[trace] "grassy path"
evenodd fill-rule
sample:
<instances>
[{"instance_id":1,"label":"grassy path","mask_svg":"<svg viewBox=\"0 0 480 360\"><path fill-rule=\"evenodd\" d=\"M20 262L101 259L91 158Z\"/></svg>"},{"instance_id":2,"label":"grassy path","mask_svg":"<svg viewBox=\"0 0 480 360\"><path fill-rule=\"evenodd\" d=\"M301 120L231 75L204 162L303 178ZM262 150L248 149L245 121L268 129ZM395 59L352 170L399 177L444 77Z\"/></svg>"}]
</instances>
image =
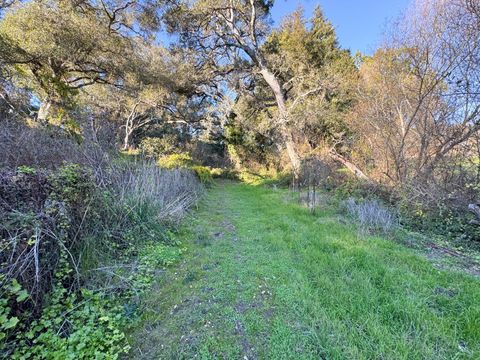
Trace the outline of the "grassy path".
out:
<instances>
[{"instance_id":1,"label":"grassy path","mask_svg":"<svg viewBox=\"0 0 480 360\"><path fill-rule=\"evenodd\" d=\"M351 227L343 224L329 211L314 215L288 201L286 192L223 182L212 189L180 234L187 249L183 262L163 275L147 300L144 323L131 336L133 349L129 357L143 359L462 359L480 359L480 281L461 274L440 271L410 250L385 239L359 237Z\"/></svg>"}]
</instances>

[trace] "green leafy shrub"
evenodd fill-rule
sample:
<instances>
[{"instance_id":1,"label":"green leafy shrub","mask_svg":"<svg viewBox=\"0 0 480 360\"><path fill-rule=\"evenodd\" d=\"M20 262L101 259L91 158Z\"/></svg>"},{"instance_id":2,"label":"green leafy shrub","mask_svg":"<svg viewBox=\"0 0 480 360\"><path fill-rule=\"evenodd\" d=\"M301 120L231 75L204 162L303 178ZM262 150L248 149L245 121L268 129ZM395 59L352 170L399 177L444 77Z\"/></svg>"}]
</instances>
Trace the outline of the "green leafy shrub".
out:
<instances>
[{"instance_id":1,"label":"green leafy shrub","mask_svg":"<svg viewBox=\"0 0 480 360\"><path fill-rule=\"evenodd\" d=\"M198 177L200 181L204 184L208 185L212 183L213 182L213 178L211 173L211 169L209 167L201 166L193 166L192 169Z\"/></svg>"},{"instance_id":2,"label":"green leafy shrub","mask_svg":"<svg viewBox=\"0 0 480 360\"><path fill-rule=\"evenodd\" d=\"M140 264L137 273L133 274L132 278L136 291L146 291L154 281L157 269L164 268L173 264L179 259L184 250L176 246L170 246L158 242L150 241L142 247L139 257L139 262Z\"/></svg>"},{"instance_id":3,"label":"green leafy shrub","mask_svg":"<svg viewBox=\"0 0 480 360\"><path fill-rule=\"evenodd\" d=\"M81 201L88 200L93 192L94 184L90 171L83 167L77 164L69 164L60 167L58 171L52 174L49 179L53 187L52 196L56 197L58 200L65 201L72 205Z\"/></svg>"},{"instance_id":4,"label":"green leafy shrub","mask_svg":"<svg viewBox=\"0 0 480 360\"><path fill-rule=\"evenodd\" d=\"M415 231L419 231L426 232L435 236L440 236L445 239L452 245L458 248L480 249L480 227L470 221L475 217L467 211L466 208L458 208L440 203L434 207L427 207L420 203L402 202L400 207L405 226Z\"/></svg>"},{"instance_id":5,"label":"green leafy shrub","mask_svg":"<svg viewBox=\"0 0 480 360\"><path fill-rule=\"evenodd\" d=\"M213 178L221 178L225 179L238 180L238 174L236 171L229 169L216 168L212 168L210 172Z\"/></svg>"},{"instance_id":6,"label":"green leafy shrub","mask_svg":"<svg viewBox=\"0 0 480 360\"><path fill-rule=\"evenodd\" d=\"M36 170L32 167L23 165L17 168L17 172L20 174L34 175L36 174Z\"/></svg>"},{"instance_id":7,"label":"green leafy shrub","mask_svg":"<svg viewBox=\"0 0 480 360\"><path fill-rule=\"evenodd\" d=\"M18 304L23 303L29 296L25 289L23 289L16 279L12 279L9 283L5 283L5 277L0 273L1 280L4 285L0 299L0 353L3 353L8 347L7 341L12 338L12 334L15 334L15 330L20 322L18 315L14 313L14 308L18 307Z\"/></svg>"},{"instance_id":8,"label":"green leafy shrub","mask_svg":"<svg viewBox=\"0 0 480 360\"><path fill-rule=\"evenodd\" d=\"M99 295L83 289L80 293L70 293L61 284L57 284L49 297L48 304L43 310L42 315L37 319L19 324L20 329L10 339L13 343L8 352L10 359L116 359L120 353L128 352L129 348L125 341L125 335L122 330L125 321L122 308Z\"/></svg>"},{"instance_id":9,"label":"green leafy shrub","mask_svg":"<svg viewBox=\"0 0 480 360\"><path fill-rule=\"evenodd\" d=\"M140 142L139 147L140 150L145 157L157 159L163 156L172 154L177 148L178 140L175 135L167 134L161 137L146 137Z\"/></svg>"},{"instance_id":10,"label":"green leafy shrub","mask_svg":"<svg viewBox=\"0 0 480 360\"><path fill-rule=\"evenodd\" d=\"M218 168L211 168L210 170L210 174L211 174L213 178L220 178L222 177L224 173L224 169Z\"/></svg>"},{"instance_id":11,"label":"green leafy shrub","mask_svg":"<svg viewBox=\"0 0 480 360\"><path fill-rule=\"evenodd\" d=\"M169 169L190 167L194 165L194 163L190 155L186 153L180 153L176 154L173 154L161 157L158 160L158 165L163 168Z\"/></svg>"}]
</instances>

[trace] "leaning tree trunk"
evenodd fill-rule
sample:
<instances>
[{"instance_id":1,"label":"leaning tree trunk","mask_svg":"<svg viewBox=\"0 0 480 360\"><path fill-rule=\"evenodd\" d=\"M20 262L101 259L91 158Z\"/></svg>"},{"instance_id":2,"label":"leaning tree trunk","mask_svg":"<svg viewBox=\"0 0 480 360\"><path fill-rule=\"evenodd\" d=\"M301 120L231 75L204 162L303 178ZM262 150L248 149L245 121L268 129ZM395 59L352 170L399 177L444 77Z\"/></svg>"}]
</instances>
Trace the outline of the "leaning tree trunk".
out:
<instances>
[{"instance_id":1,"label":"leaning tree trunk","mask_svg":"<svg viewBox=\"0 0 480 360\"><path fill-rule=\"evenodd\" d=\"M292 134L287 127L288 113L286 105L286 99L281 87L280 83L273 73L269 71L266 67L262 67L260 72L264 79L272 90L274 94L278 108L280 120L280 132L289 157L294 175L294 180L298 180L301 162L295 147Z\"/></svg>"},{"instance_id":2,"label":"leaning tree trunk","mask_svg":"<svg viewBox=\"0 0 480 360\"><path fill-rule=\"evenodd\" d=\"M341 163L342 164L359 179L363 180L370 181L370 178L359 168L353 163L343 156L339 154L333 150L332 149L329 153L330 157L335 160Z\"/></svg>"},{"instance_id":3,"label":"leaning tree trunk","mask_svg":"<svg viewBox=\"0 0 480 360\"><path fill-rule=\"evenodd\" d=\"M280 117L280 131L293 169L294 177L294 181L297 182L300 174L300 170L301 162L295 147L292 134L287 128L288 112L286 105L286 99L279 81L273 73L268 70L266 66L261 66L260 72L262 76L274 93ZM340 162L358 178L368 181L370 180L357 166L344 157L332 150L329 155L335 160Z\"/></svg>"}]
</instances>

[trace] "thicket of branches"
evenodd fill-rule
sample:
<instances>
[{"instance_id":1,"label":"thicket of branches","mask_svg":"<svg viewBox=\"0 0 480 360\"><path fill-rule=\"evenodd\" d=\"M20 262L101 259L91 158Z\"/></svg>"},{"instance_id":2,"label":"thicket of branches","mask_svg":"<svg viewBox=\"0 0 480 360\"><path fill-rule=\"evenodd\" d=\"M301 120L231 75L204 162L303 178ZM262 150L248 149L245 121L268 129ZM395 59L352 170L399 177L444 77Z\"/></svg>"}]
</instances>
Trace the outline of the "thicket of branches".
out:
<instances>
[{"instance_id":1,"label":"thicket of branches","mask_svg":"<svg viewBox=\"0 0 480 360\"><path fill-rule=\"evenodd\" d=\"M465 218L463 224L468 227L465 214L468 204L478 202L479 159L480 99L480 21L477 2L465 0L448 1L416 1L395 26L384 44L373 56L365 59L359 69L359 79L355 104L348 117L348 124L353 133L352 154L354 161L367 171L372 179L395 189L397 193L413 211L433 212L435 226L452 216Z\"/></svg>"}]
</instances>

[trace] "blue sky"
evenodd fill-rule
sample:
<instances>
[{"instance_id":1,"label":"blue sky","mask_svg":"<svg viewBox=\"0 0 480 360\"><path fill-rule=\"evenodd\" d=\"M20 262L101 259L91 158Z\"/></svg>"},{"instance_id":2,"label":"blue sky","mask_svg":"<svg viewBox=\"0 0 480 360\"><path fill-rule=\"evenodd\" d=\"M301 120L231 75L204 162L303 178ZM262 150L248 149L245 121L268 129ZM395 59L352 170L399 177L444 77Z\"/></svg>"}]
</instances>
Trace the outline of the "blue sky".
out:
<instances>
[{"instance_id":1,"label":"blue sky","mask_svg":"<svg viewBox=\"0 0 480 360\"><path fill-rule=\"evenodd\" d=\"M301 6L305 12L305 17L308 18L312 15L315 6L320 5L326 16L332 23L335 27L339 41L342 47L350 49L353 55L358 50L365 54L372 54L376 47L380 42L386 26L387 21L394 19L400 15L408 6L411 0L276 0L273 7L272 16L277 25L284 16L292 12Z\"/></svg>"}]
</instances>

